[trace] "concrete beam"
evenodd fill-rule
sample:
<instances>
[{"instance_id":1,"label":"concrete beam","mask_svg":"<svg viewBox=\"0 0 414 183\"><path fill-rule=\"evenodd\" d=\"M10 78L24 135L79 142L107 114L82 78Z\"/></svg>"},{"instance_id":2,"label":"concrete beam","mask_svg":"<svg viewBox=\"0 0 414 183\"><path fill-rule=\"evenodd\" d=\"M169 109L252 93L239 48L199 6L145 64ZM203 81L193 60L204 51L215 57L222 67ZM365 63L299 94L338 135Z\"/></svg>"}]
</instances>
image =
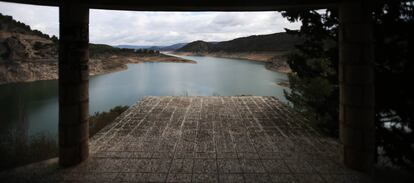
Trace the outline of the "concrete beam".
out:
<instances>
[{"instance_id":1,"label":"concrete beam","mask_svg":"<svg viewBox=\"0 0 414 183\"><path fill-rule=\"evenodd\" d=\"M88 66L89 54L88 46L89 42L89 9L72 3L62 3L59 10L60 22L59 60L59 161L60 165L65 166L75 165L88 158L89 152L88 147L89 131L88 125L89 111L88 113L89 101L88 85L89 79L89 70Z\"/></svg>"},{"instance_id":2,"label":"concrete beam","mask_svg":"<svg viewBox=\"0 0 414 183\"><path fill-rule=\"evenodd\" d=\"M347 1L358 1L356 0L317 0L313 1L307 0L155 0L81 0L71 0L71 2L81 4L92 9L128 10L139 11L268 11L285 10L291 8L299 8L316 9L325 8L336 5L337 3ZM51 6L58 6L65 1L59 0L0 0L6 2L11 2L27 4Z\"/></svg>"}]
</instances>

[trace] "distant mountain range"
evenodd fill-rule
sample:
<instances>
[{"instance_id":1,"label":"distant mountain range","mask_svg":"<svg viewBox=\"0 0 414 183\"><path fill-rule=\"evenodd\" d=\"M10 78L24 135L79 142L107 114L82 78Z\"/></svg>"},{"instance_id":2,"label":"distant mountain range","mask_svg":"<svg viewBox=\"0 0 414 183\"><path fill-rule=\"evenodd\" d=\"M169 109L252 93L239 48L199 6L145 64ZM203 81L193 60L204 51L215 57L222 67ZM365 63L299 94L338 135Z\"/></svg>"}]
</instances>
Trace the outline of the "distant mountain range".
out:
<instances>
[{"instance_id":1,"label":"distant mountain range","mask_svg":"<svg viewBox=\"0 0 414 183\"><path fill-rule=\"evenodd\" d=\"M205 53L226 52L230 53L239 52L271 52L288 51L293 49L295 45L301 42L302 40L301 38L282 32L283 33L278 33L263 35L255 35L233 39L233 40L217 42L208 42L200 40L188 43L179 43L167 46L155 46L133 45L121 45L115 46L119 48L138 49L146 49L162 51L190 52L193 53Z\"/></svg>"},{"instance_id":2,"label":"distant mountain range","mask_svg":"<svg viewBox=\"0 0 414 183\"><path fill-rule=\"evenodd\" d=\"M147 46L133 45L118 45L113 47L117 47L120 48L133 49L146 49L151 47L153 46Z\"/></svg>"},{"instance_id":3,"label":"distant mountain range","mask_svg":"<svg viewBox=\"0 0 414 183\"><path fill-rule=\"evenodd\" d=\"M174 51L181 48L187 44L188 43L179 43L175 44L167 46L150 46L132 45L121 45L115 46L119 48L137 49L146 49L162 51Z\"/></svg>"},{"instance_id":4,"label":"distant mountain range","mask_svg":"<svg viewBox=\"0 0 414 183\"><path fill-rule=\"evenodd\" d=\"M245 37L237 38L232 40L219 42L207 42L200 40L189 43L175 51L179 52L194 52L192 53L205 52L211 53L218 52L266 52L283 51L287 51L293 49L295 45L302 41L299 37L287 34L288 33L277 33L265 35L256 35Z\"/></svg>"}]
</instances>

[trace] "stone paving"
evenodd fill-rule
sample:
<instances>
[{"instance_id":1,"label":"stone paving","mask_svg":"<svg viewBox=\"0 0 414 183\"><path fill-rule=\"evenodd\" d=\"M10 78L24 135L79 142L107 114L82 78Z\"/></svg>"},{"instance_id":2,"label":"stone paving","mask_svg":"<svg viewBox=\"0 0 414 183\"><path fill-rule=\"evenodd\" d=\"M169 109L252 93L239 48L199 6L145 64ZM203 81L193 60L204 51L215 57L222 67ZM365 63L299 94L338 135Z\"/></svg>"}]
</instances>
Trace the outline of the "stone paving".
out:
<instances>
[{"instance_id":1,"label":"stone paving","mask_svg":"<svg viewBox=\"0 0 414 183\"><path fill-rule=\"evenodd\" d=\"M284 104L273 97L239 96L235 97L146 97L118 117L113 123L102 130L90 140L91 156L87 161L75 167L63 169L58 167L56 159L39 165L34 165L16 170L12 173L0 173L0 182L6 179L10 182L16 181L45 182L308 182L370 182L369 178L357 172L347 169L341 164L340 155L340 146L337 141L324 137L308 125L307 121Z\"/></svg>"}]
</instances>

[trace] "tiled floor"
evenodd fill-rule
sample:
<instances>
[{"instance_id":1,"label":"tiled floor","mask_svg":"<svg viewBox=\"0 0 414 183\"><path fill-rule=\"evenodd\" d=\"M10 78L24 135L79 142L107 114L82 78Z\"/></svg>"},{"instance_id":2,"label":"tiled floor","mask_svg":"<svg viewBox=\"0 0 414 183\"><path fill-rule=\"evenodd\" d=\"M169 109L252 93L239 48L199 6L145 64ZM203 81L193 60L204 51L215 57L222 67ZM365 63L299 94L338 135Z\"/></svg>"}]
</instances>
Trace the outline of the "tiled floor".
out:
<instances>
[{"instance_id":1,"label":"tiled floor","mask_svg":"<svg viewBox=\"0 0 414 183\"><path fill-rule=\"evenodd\" d=\"M368 178L356 172L346 169L340 162L340 147L337 141L321 136L307 124L306 120L274 97L240 96L236 97L146 97L126 111L111 124L94 136L90 141L91 157L85 162L72 168L62 169L57 167L57 159L35 165L0 174L0 178L10 181L69 182L308 182L369 182Z\"/></svg>"}]
</instances>

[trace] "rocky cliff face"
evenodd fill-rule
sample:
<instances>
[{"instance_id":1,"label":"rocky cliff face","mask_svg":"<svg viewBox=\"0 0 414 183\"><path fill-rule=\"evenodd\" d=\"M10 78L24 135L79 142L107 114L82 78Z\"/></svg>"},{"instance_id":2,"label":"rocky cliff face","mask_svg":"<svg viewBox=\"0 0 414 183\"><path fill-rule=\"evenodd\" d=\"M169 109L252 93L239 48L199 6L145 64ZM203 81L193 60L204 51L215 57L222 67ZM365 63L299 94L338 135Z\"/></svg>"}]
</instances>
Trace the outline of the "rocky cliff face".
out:
<instances>
[{"instance_id":1,"label":"rocky cliff face","mask_svg":"<svg viewBox=\"0 0 414 183\"><path fill-rule=\"evenodd\" d=\"M15 82L27 81L42 80L56 78L57 74L57 45L51 40L35 35L27 35L22 33L8 32L2 30L0 33L0 84Z\"/></svg>"},{"instance_id":2,"label":"rocky cliff face","mask_svg":"<svg viewBox=\"0 0 414 183\"><path fill-rule=\"evenodd\" d=\"M46 80L53 79L57 78L57 63L55 62L53 63L47 63L49 64L43 63L18 63L4 64L0 64L0 84L19 82L33 81L40 80Z\"/></svg>"},{"instance_id":3,"label":"rocky cliff face","mask_svg":"<svg viewBox=\"0 0 414 183\"><path fill-rule=\"evenodd\" d=\"M0 58L2 62L13 62L36 61L41 61L45 59L56 59L58 50L57 48L57 44L52 41L52 40L44 38L34 35L26 35L21 33L17 33L5 32L0 30Z\"/></svg>"},{"instance_id":4,"label":"rocky cliff face","mask_svg":"<svg viewBox=\"0 0 414 183\"><path fill-rule=\"evenodd\" d=\"M35 30L33 30L28 26L20 22L15 21L11 16L5 16L0 14L0 84L15 82L42 80L57 78L57 56L58 50L56 40L51 38L47 35Z\"/></svg>"},{"instance_id":5,"label":"rocky cliff face","mask_svg":"<svg viewBox=\"0 0 414 183\"><path fill-rule=\"evenodd\" d=\"M52 40L35 35L27 35L20 33L0 32L0 84L20 82L26 82L40 80L50 80L58 78L58 50L57 43L54 43ZM89 63L91 75L101 74L120 70L127 69L126 65L115 61L111 61L110 58L100 57L98 58L92 58Z\"/></svg>"},{"instance_id":6,"label":"rocky cliff face","mask_svg":"<svg viewBox=\"0 0 414 183\"><path fill-rule=\"evenodd\" d=\"M14 20L9 16L0 15L0 84L19 82L24 82L40 80L50 80L58 78L58 42L57 38L49 36L35 30L31 30L29 26ZM108 57L101 57L91 58L89 63L91 75L107 73L108 72L125 69L128 67L123 63L113 61ZM103 53L97 54L102 55Z\"/></svg>"},{"instance_id":7,"label":"rocky cliff face","mask_svg":"<svg viewBox=\"0 0 414 183\"><path fill-rule=\"evenodd\" d=\"M26 62L10 63L6 64L2 63L0 65L0 84L14 83L19 82L28 82L42 80L51 80L58 79L58 64L57 59L56 61L46 62ZM119 63L99 60L91 60L89 63L90 71L90 75L94 75L103 74L116 71L123 70L127 69L127 65Z\"/></svg>"}]
</instances>

